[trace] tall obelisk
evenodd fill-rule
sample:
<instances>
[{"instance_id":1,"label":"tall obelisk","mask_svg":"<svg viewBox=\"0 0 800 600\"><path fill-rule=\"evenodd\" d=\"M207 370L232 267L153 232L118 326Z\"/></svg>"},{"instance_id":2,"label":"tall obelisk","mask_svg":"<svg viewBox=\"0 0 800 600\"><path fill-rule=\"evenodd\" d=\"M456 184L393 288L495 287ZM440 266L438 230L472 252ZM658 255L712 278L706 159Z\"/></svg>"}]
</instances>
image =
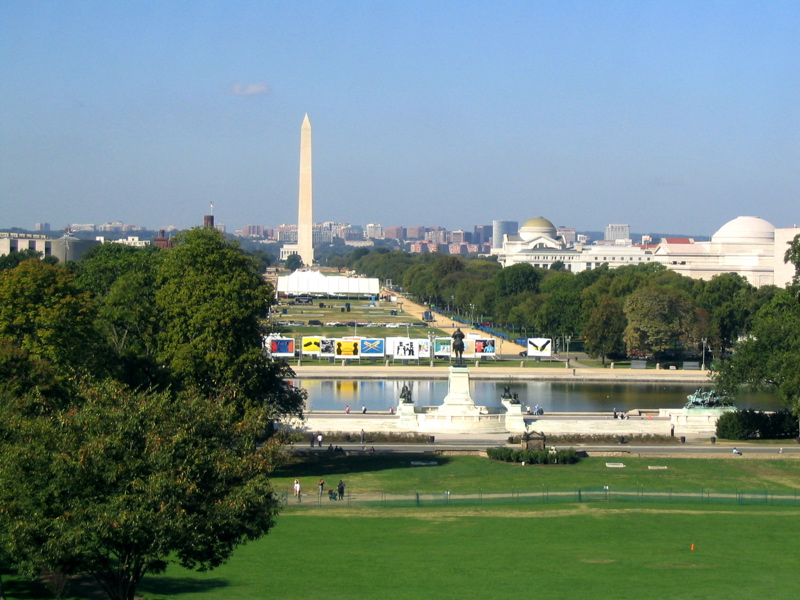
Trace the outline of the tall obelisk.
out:
<instances>
[{"instance_id":1,"label":"tall obelisk","mask_svg":"<svg viewBox=\"0 0 800 600\"><path fill-rule=\"evenodd\" d=\"M313 265L314 260L313 241L312 194L312 153L311 124L306 113L301 130L299 189L299 205L297 239L297 248L304 265L309 267Z\"/></svg>"}]
</instances>

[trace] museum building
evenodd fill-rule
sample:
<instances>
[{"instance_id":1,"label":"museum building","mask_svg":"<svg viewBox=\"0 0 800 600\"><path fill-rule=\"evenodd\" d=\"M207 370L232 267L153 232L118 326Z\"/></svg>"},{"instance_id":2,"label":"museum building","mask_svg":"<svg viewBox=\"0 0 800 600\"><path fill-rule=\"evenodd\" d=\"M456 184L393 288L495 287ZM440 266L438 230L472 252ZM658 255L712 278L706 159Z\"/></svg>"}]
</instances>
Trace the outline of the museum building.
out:
<instances>
[{"instance_id":1,"label":"museum building","mask_svg":"<svg viewBox=\"0 0 800 600\"><path fill-rule=\"evenodd\" d=\"M708 280L721 273L738 273L756 287L773 284L783 288L790 282L794 273L793 265L787 265L783 260L784 255L794 237L800 234L800 227L778 228L760 217L741 216L723 225L708 242L696 242L690 238L665 238L655 245L577 245L570 247L557 233L556 227L548 219L537 217L526 221L516 234L504 234L502 247L494 251L503 267L523 263L542 268L551 268L554 263L563 263L565 269L575 272L594 269L606 263L611 268L634 264L661 263L670 269L692 278Z\"/></svg>"}]
</instances>

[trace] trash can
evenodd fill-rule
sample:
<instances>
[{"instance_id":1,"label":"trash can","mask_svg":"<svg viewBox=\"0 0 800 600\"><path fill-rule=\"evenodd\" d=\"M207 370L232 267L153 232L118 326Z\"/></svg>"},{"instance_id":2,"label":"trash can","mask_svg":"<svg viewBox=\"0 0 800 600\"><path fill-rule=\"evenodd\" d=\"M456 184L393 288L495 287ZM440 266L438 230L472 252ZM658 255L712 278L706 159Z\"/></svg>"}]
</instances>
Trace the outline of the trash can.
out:
<instances>
[{"instance_id":1,"label":"trash can","mask_svg":"<svg viewBox=\"0 0 800 600\"><path fill-rule=\"evenodd\" d=\"M435 436L431 435L430 437L429 435L429 443L434 443L435 439Z\"/></svg>"},{"instance_id":2,"label":"trash can","mask_svg":"<svg viewBox=\"0 0 800 600\"><path fill-rule=\"evenodd\" d=\"M680 436L680 443L683 444L684 444L686 440L685 436Z\"/></svg>"},{"instance_id":3,"label":"trash can","mask_svg":"<svg viewBox=\"0 0 800 600\"><path fill-rule=\"evenodd\" d=\"M710 439L711 443L714 444L716 443L716 437L714 436L713 435Z\"/></svg>"}]
</instances>

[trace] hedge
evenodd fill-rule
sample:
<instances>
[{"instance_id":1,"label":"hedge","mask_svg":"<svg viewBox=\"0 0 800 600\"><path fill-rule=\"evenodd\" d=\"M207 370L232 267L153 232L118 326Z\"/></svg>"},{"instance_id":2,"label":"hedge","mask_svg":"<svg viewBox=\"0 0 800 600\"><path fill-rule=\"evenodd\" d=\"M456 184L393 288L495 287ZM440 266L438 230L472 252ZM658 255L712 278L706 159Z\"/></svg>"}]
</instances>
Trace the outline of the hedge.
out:
<instances>
[{"instance_id":1,"label":"hedge","mask_svg":"<svg viewBox=\"0 0 800 600\"><path fill-rule=\"evenodd\" d=\"M501 448L487 448L487 454L490 459L506 462L510 462L532 464L549 464L553 463L562 464L572 464L578 462L579 458L574 448L560 449L553 453L548 450L526 450L503 447Z\"/></svg>"},{"instance_id":2,"label":"hedge","mask_svg":"<svg viewBox=\"0 0 800 600\"><path fill-rule=\"evenodd\" d=\"M790 412L785 410L772 413L762 412L748 409L727 412L722 414L717 422L716 431L717 437L724 439L737 440L760 439L785 439L798 437L798 419Z\"/></svg>"}]
</instances>

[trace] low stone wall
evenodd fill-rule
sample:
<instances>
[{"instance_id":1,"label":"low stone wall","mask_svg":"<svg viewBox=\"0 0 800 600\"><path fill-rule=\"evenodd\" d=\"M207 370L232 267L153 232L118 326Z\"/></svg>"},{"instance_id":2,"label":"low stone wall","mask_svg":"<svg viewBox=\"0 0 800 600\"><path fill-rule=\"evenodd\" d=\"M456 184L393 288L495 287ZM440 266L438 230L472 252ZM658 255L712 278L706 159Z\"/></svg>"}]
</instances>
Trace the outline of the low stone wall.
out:
<instances>
[{"instance_id":1,"label":"low stone wall","mask_svg":"<svg viewBox=\"0 0 800 600\"><path fill-rule=\"evenodd\" d=\"M568 413L557 415L552 414L539 418L526 418L524 422L528 430L539 431L552 435L573 434L628 435L661 435L668 436L674 431L675 437L686 436L714 435L716 420L703 419L701 423L679 423L676 415L665 415L658 417L634 417L626 419L615 419L605 415L573 415ZM310 414L304 423L297 423L297 430L309 432L325 431L347 433L358 435L362 429L367 432L422 432L419 428L397 415L350 415L346 416L318 413ZM445 433L452 430L444 429L438 432L430 421L424 429L424 433ZM524 433L522 428L509 429L510 434Z\"/></svg>"}]
</instances>

